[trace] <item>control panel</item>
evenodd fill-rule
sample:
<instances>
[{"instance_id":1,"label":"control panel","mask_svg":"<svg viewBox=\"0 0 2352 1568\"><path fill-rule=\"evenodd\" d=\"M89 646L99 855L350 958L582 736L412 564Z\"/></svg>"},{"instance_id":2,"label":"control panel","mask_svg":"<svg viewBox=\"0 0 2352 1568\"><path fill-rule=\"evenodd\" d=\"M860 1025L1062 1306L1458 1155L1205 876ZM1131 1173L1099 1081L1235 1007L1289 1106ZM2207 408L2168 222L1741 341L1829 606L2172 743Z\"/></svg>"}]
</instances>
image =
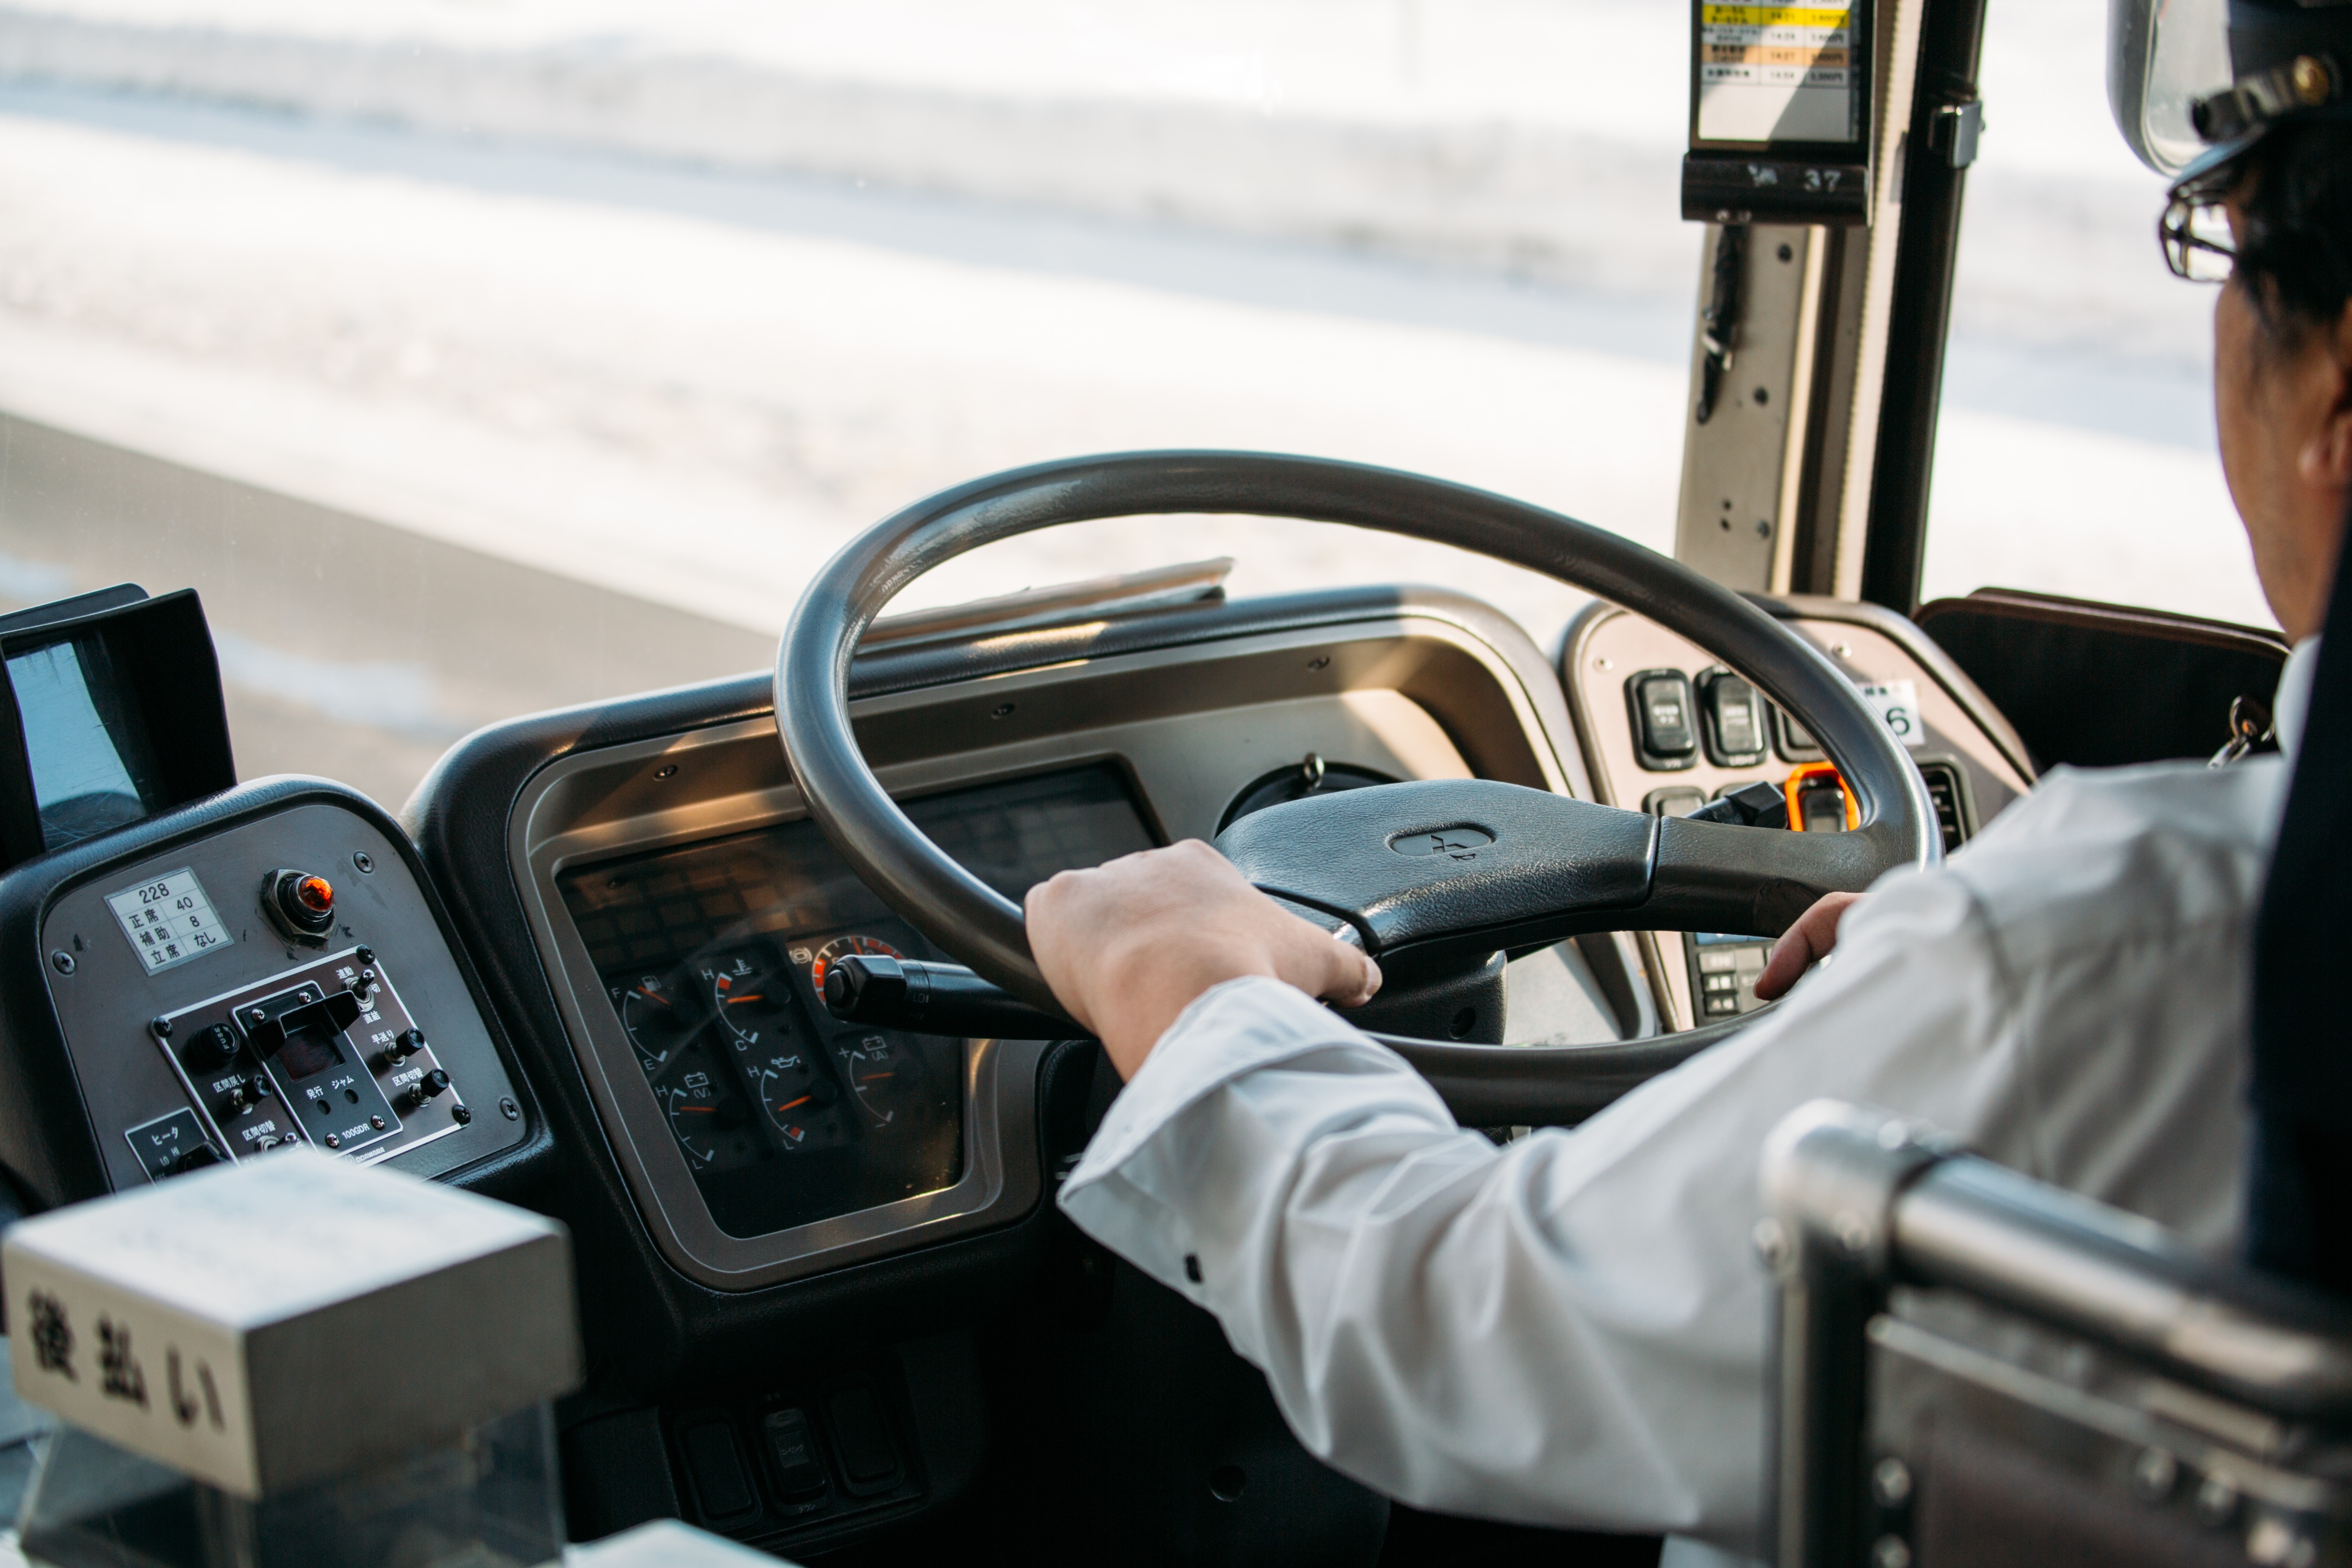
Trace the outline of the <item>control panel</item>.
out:
<instances>
[{"instance_id":1,"label":"control panel","mask_svg":"<svg viewBox=\"0 0 2352 1568\"><path fill-rule=\"evenodd\" d=\"M1776 800L1768 825L1811 832L1847 830L1857 816L1835 768L1806 728L1743 678L1679 636L1614 606L1597 605L1579 616L1563 643L1560 670L1600 799L1664 816L1686 816L1733 797L1738 820L1768 826L1758 807ZM1909 622L1867 606L1808 600L1791 602L1784 625L1822 652L1875 711L1916 766L1937 813L1945 849L1951 853L2032 784L2021 744L1963 675ZM1754 991L1772 944L1751 935L1661 932L1654 935L1660 1006L1682 1026L1737 1017L1762 1006Z\"/></svg>"},{"instance_id":2,"label":"control panel","mask_svg":"<svg viewBox=\"0 0 2352 1568\"><path fill-rule=\"evenodd\" d=\"M299 1142L370 1163L448 1134L471 1121L472 1113L371 947L356 946L287 974L152 1019L149 1030L190 1096L198 1122L215 1148L239 1159ZM214 1163L192 1149L179 1157L198 1165Z\"/></svg>"},{"instance_id":3,"label":"control panel","mask_svg":"<svg viewBox=\"0 0 2352 1568\"><path fill-rule=\"evenodd\" d=\"M62 1040L114 1189L299 1144L365 1163L394 1160L414 1174L433 1175L511 1146L528 1136L516 1090L408 855L376 813L331 796L255 812L154 855L128 854L57 894L41 923L44 968Z\"/></svg>"}]
</instances>

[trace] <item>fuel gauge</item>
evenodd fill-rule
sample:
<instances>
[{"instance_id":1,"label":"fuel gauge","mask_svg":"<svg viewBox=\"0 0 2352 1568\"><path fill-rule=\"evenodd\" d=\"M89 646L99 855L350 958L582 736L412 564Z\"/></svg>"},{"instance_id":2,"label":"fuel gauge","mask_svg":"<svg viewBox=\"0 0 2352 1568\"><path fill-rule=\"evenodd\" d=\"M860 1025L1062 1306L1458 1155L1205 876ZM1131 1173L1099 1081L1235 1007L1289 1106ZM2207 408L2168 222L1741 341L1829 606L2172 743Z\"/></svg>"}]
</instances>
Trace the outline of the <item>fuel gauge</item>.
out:
<instances>
[{"instance_id":1,"label":"fuel gauge","mask_svg":"<svg viewBox=\"0 0 2352 1568\"><path fill-rule=\"evenodd\" d=\"M651 1077L663 1071L704 1023L703 1011L696 996L678 993L666 977L650 973L611 981L608 992L645 1071Z\"/></svg>"}]
</instances>

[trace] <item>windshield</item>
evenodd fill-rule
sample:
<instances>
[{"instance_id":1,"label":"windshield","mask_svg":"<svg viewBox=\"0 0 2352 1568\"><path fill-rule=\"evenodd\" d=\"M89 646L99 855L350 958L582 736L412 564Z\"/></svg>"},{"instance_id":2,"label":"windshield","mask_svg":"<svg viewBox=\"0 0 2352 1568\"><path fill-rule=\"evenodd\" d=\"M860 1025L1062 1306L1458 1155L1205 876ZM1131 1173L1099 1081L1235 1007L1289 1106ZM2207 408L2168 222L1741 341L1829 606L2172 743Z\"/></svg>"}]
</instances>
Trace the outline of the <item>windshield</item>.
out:
<instances>
[{"instance_id":1,"label":"windshield","mask_svg":"<svg viewBox=\"0 0 2352 1568\"><path fill-rule=\"evenodd\" d=\"M356 9L273 0L26 0L0 29L0 605L124 581L200 589L216 633L243 773L323 772L395 805L457 735L513 714L761 668L808 572L862 526L934 489L1001 468L1092 450L1218 445L1362 458L1501 490L1672 548L1702 235L1677 218L1691 12L1682 0L395 0ZM2121 157L2106 127L2037 142L2040 96L2097 105L2100 0L2056 0L1992 23L2023 92L1995 92L1969 226L1963 279L1929 557L1932 587L2002 582L2231 614L2244 574L2142 555L2120 586L2097 556L2048 571L2054 500L2003 476L2063 475L2070 497L2148 485L2140 363L2153 340L2183 385L2200 372L2169 310L2085 315L2082 302L2117 296L2103 268L2158 272L2146 190L2070 206L2079 161ZM1349 530L1214 519L1102 523L1000 545L916 586L909 605L1231 554L1235 595L1352 582L1433 582L1489 597L1548 643L1580 596L1510 568Z\"/></svg>"}]
</instances>

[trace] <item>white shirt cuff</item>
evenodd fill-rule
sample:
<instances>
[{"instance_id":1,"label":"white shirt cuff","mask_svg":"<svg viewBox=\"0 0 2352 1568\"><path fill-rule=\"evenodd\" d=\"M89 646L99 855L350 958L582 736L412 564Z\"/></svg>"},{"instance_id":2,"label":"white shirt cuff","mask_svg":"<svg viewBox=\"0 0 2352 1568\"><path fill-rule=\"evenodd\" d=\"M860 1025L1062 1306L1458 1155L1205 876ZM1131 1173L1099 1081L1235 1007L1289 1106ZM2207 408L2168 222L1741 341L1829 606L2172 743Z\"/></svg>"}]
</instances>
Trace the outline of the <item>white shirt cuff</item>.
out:
<instances>
[{"instance_id":1,"label":"white shirt cuff","mask_svg":"<svg viewBox=\"0 0 2352 1568\"><path fill-rule=\"evenodd\" d=\"M1255 1070L1331 1047L1356 1046L1386 1057L1391 1054L1298 989L1266 976L1249 976L1219 984L1193 1000L1161 1036L1141 1068L1115 1100L1064 1189L1066 1195L1115 1169L1172 1120L1218 1089Z\"/></svg>"}]
</instances>

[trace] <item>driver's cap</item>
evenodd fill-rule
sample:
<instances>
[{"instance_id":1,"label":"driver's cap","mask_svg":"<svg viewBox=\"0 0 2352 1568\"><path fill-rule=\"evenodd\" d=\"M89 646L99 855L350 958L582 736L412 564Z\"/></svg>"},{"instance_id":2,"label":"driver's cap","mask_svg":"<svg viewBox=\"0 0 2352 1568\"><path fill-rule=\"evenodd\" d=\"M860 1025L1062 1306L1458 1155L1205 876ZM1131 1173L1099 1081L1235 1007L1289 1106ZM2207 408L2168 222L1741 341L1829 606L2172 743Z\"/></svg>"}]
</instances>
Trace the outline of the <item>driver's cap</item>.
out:
<instances>
[{"instance_id":1,"label":"driver's cap","mask_svg":"<svg viewBox=\"0 0 2352 1568\"><path fill-rule=\"evenodd\" d=\"M2210 148L2183 172L2187 179L2236 158L2277 125L2299 120L2352 115L2352 0L2229 0L2228 45L2232 81L2228 88L2196 100L2190 112L2195 130Z\"/></svg>"}]
</instances>

